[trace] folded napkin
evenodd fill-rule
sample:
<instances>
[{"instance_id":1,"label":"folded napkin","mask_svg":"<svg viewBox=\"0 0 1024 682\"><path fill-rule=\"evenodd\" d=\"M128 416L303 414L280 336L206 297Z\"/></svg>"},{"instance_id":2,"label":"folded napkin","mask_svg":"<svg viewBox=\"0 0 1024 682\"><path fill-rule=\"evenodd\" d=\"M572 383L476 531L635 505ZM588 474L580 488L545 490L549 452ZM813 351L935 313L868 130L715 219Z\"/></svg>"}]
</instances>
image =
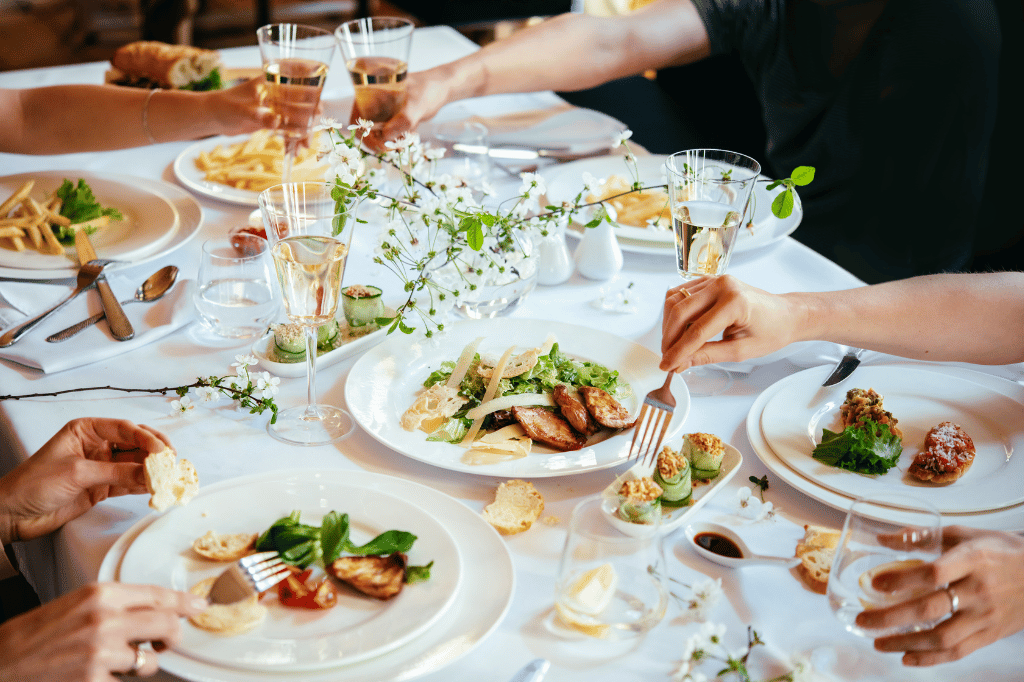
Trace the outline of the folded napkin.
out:
<instances>
[{"instance_id":1,"label":"folded napkin","mask_svg":"<svg viewBox=\"0 0 1024 682\"><path fill-rule=\"evenodd\" d=\"M102 310L98 293L93 286L26 334L12 346L0 350L0 358L52 373L101 361L130 351L159 339L189 323L193 317L192 292L195 282L179 279L164 297L152 303L132 303L123 307L135 330L134 339L122 342L113 339L105 320L62 342L52 343L45 341L48 336ZM67 296L75 288L70 284L58 284L0 281L0 327L5 330L51 307ZM139 283L124 276L108 275L107 279L116 297L122 302L132 298Z\"/></svg>"}]
</instances>

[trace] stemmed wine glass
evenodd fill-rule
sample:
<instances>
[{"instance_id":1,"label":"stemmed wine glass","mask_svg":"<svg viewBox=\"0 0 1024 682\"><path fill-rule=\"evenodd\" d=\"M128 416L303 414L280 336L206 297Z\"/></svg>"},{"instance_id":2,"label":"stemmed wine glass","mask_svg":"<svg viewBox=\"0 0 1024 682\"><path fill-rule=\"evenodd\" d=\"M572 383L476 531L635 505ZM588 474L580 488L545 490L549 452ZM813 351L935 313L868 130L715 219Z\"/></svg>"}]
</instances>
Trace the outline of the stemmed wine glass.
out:
<instances>
[{"instance_id":1,"label":"stemmed wine glass","mask_svg":"<svg viewBox=\"0 0 1024 682\"><path fill-rule=\"evenodd\" d=\"M310 26L280 23L263 26L256 31L266 80L266 102L281 119L279 128L284 138L284 159L281 182L288 183L299 144L307 135L318 105L337 42L332 33Z\"/></svg>"},{"instance_id":2,"label":"stemmed wine glass","mask_svg":"<svg viewBox=\"0 0 1024 682\"><path fill-rule=\"evenodd\" d=\"M693 149L675 153L668 158L666 165L677 260L677 269L683 280L691 280L701 276L723 274L727 268L739 230L749 217L751 196L760 172L760 164L750 157L734 152L710 149ZM732 383L731 375L719 367L693 367L683 373L691 395L715 395L727 389Z\"/></svg>"},{"instance_id":3,"label":"stemmed wine glass","mask_svg":"<svg viewBox=\"0 0 1024 682\"><path fill-rule=\"evenodd\" d=\"M275 423L268 425L269 434L281 441L301 445L321 445L340 439L352 431L354 423L348 412L340 408L317 403L315 382L317 350L317 327L334 320L341 295L341 287L351 233L355 206L337 202L332 197L333 184L321 182L280 184L263 191L258 200L279 281L287 314L291 321L302 326L305 332L308 400L306 405L281 411Z\"/></svg>"},{"instance_id":4,"label":"stemmed wine glass","mask_svg":"<svg viewBox=\"0 0 1024 682\"><path fill-rule=\"evenodd\" d=\"M942 550L942 525L940 513L925 501L900 493L888 493L857 499L850 508L837 547L826 590L831 608L849 632L872 639L884 636L929 629L942 619L889 628L863 629L855 623L856 616L864 610L889 606L921 595L931 590L890 593L879 592L872 587L872 578L880 572L910 567L938 559ZM914 509L915 521L909 525L896 525L878 519L885 517L885 509Z\"/></svg>"}]
</instances>

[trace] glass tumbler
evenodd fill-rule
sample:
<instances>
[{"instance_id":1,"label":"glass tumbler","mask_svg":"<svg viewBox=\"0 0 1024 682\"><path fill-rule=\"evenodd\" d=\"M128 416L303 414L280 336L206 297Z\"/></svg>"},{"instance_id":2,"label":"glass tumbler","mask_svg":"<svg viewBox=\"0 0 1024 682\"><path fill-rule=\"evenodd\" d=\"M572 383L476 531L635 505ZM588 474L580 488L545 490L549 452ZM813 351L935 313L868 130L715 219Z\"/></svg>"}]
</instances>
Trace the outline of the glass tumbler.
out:
<instances>
[{"instance_id":1,"label":"glass tumbler","mask_svg":"<svg viewBox=\"0 0 1024 682\"><path fill-rule=\"evenodd\" d=\"M275 295L273 271L268 242L260 236L241 233L227 238L211 239L203 244L198 273L194 302L200 323L205 330L219 337L242 340L252 339L263 335L279 310L279 298Z\"/></svg>"},{"instance_id":2,"label":"glass tumbler","mask_svg":"<svg viewBox=\"0 0 1024 682\"><path fill-rule=\"evenodd\" d=\"M635 535L626 535L613 526L602 509L601 498L597 496L580 502L573 511L558 571L555 592L555 610L563 626L590 636L612 640L628 639L646 632L656 625L667 612L668 592L665 584L666 566L659 516L657 522L644 527L647 532Z\"/></svg>"}]
</instances>

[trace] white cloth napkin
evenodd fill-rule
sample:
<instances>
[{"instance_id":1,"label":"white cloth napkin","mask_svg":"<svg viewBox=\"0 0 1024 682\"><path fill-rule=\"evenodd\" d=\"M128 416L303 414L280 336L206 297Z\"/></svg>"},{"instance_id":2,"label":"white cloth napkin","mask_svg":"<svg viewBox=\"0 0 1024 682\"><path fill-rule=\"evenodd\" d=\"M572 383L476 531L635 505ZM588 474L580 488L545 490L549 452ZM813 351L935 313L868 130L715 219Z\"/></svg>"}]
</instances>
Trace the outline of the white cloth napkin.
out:
<instances>
[{"instance_id":1,"label":"white cloth napkin","mask_svg":"<svg viewBox=\"0 0 1024 682\"><path fill-rule=\"evenodd\" d=\"M161 338L189 323L195 314L192 302L193 281L179 279L164 297L152 303L132 303L123 307L135 330L134 339L122 342L113 339L105 320L62 342L52 343L45 341L48 336L102 310L98 292L93 288L88 289L25 335L13 345L0 351L0 358L52 373L89 364L125 353ZM0 325L5 330L51 307L70 294L74 286L29 282L0 282ZM116 297L121 301L132 299L138 283L126 277L109 274L107 278Z\"/></svg>"}]
</instances>

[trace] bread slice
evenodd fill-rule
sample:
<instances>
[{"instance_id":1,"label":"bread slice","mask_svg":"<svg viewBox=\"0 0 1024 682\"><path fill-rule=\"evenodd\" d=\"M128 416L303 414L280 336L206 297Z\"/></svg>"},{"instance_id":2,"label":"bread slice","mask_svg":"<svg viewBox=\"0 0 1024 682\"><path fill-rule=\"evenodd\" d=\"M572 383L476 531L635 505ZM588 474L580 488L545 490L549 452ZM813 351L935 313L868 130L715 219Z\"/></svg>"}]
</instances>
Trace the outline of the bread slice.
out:
<instances>
[{"instance_id":1,"label":"bread slice","mask_svg":"<svg viewBox=\"0 0 1024 682\"><path fill-rule=\"evenodd\" d=\"M948 421L935 426L925 436L925 450L917 455L908 469L909 474L922 481L940 484L952 483L962 477L972 465L976 455L976 449L972 439L958 424Z\"/></svg>"},{"instance_id":2,"label":"bread slice","mask_svg":"<svg viewBox=\"0 0 1024 682\"><path fill-rule=\"evenodd\" d=\"M107 75L108 80L122 78L144 79L166 89L179 89L206 78L215 69L221 66L219 52L188 46L168 44L154 41L138 41L123 45L117 49L111 60L114 73Z\"/></svg>"},{"instance_id":3,"label":"bread slice","mask_svg":"<svg viewBox=\"0 0 1024 682\"><path fill-rule=\"evenodd\" d=\"M495 501L483 510L483 518L503 535L512 535L528 530L544 510L544 503L542 495L535 488L532 483L518 479L501 483L496 490Z\"/></svg>"},{"instance_id":4,"label":"bread slice","mask_svg":"<svg viewBox=\"0 0 1024 682\"><path fill-rule=\"evenodd\" d=\"M258 535L245 533L220 535L211 530L193 542L193 550L202 557L216 561L235 561L249 554L254 548Z\"/></svg>"},{"instance_id":5,"label":"bread slice","mask_svg":"<svg viewBox=\"0 0 1024 682\"><path fill-rule=\"evenodd\" d=\"M202 612L189 618L189 622L201 629L221 635L230 636L250 631L262 622L268 610L258 602L258 594L254 594L240 601L229 604L212 604ZM189 590L192 594L203 597L207 597L218 575L199 582Z\"/></svg>"},{"instance_id":6,"label":"bread slice","mask_svg":"<svg viewBox=\"0 0 1024 682\"><path fill-rule=\"evenodd\" d=\"M840 535L840 531L816 525L805 525L805 536L796 548L796 556L802 560L798 570L810 588L820 594L825 594L829 574Z\"/></svg>"},{"instance_id":7,"label":"bread slice","mask_svg":"<svg viewBox=\"0 0 1024 682\"><path fill-rule=\"evenodd\" d=\"M187 504L198 492L199 484L197 472L188 459L177 460L176 453L168 447L161 452L148 455L144 462L145 475L147 488L151 495L149 506L155 510L162 512L171 506Z\"/></svg>"}]
</instances>

